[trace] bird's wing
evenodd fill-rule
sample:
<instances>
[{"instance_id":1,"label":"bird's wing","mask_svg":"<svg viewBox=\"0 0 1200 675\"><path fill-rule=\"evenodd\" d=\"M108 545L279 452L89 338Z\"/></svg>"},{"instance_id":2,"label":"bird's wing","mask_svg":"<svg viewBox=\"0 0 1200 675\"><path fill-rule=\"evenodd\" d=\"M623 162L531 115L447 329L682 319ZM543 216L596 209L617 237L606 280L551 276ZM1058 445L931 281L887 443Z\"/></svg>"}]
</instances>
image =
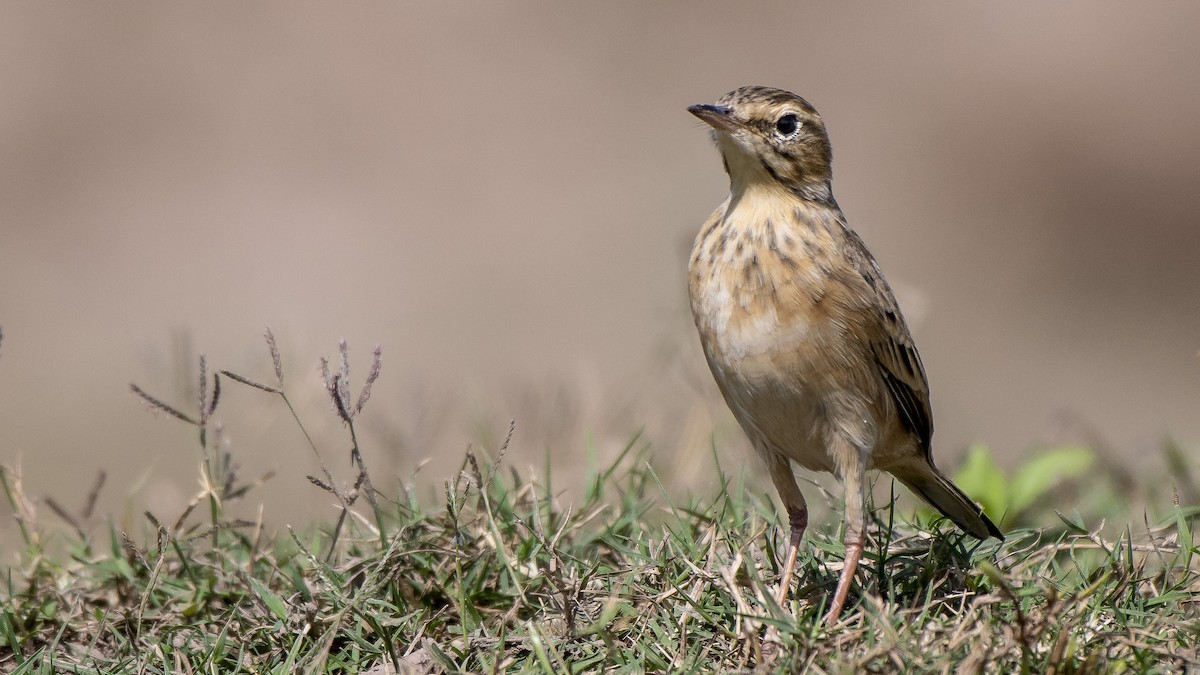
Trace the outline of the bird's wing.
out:
<instances>
[{"instance_id":1,"label":"bird's wing","mask_svg":"<svg viewBox=\"0 0 1200 675\"><path fill-rule=\"evenodd\" d=\"M911 343L889 339L872 344L872 350L881 375L906 427L918 437L927 455L931 452L931 441L933 428L926 376L917 351Z\"/></svg>"},{"instance_id":2,"label":"bird's wing","mask_svg":"<svg viewBox=\"0 0 1200 675\"><path fill-rule=\"evenodd\" d=\"M865 245L854 231L846 227L849 243L848 252L853 265L875 294L878 328L875 339L871 341L870 348L882 378L899 412L902 423L919 439L927 457L931 460L931 443L933 428L928 382L921 360L891 289Z\"/></svg>"}]
</instances>

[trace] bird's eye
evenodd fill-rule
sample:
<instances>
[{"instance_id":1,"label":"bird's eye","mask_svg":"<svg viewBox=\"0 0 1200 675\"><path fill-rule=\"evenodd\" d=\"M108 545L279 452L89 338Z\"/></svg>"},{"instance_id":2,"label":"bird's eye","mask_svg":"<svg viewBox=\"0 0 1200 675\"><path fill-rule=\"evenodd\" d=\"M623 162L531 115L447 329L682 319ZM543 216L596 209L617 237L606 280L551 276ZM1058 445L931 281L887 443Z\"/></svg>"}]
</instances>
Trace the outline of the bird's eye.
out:
<instances>
[{"instance_id":1,"label":"bird's eye","mask_svg":"<svg viewBox=\"0 0 1200 675\"><path fill-rule=\"evenodd\" d=\"M787 113L779 118L775 125L776 130L784 137L791 137L796 133L800 125L797 115L793 113Z\"/></svg>"}]
</instances>

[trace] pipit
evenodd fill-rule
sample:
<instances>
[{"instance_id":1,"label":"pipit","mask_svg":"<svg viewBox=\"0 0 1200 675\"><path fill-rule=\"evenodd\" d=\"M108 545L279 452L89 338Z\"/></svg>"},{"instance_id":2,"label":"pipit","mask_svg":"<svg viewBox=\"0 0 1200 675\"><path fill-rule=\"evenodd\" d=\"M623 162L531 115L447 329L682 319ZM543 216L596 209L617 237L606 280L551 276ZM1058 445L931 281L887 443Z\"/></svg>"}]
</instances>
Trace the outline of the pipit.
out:
<instances>
[{"instance_id":1,"label":"pipit","mask_svg":"<svg viewBox=\"0 0 1200 675\"><path fill-rule=\"evenodd\" d=\"M786 601L800 542L808 521L807 508L792 471L792 461L809 470L833 472L845 489L845 561L826 620L834 624L843 607L864 546L866 469L886 470L974 538L1004 537L982 509L935 467L931 452L932 421L927 377L891 288L859 236L849 228L831 190L831 146L821 117L807 101L791 92L765 87L743 87L727 94L715 104L693 105L688 110L712 127L712 133L730 179L730 194L701 228L690 257L689 290L693 315L709 367L730 409L765 462L788 516L791 534L778 594L780 605Z\"/></svg>"}]
</instances>

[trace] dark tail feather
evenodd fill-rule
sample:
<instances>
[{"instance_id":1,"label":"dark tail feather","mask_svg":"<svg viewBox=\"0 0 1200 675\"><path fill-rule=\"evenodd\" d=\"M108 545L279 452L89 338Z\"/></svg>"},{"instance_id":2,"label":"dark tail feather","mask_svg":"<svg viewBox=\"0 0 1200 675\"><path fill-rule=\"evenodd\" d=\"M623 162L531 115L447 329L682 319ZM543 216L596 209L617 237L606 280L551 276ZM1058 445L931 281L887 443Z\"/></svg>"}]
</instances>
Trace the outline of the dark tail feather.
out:
<instances>
[{"instance_id":1,"label":"dark tail feather","mask_svg":"<svg viewBox=\"0 0 1200 675\"><path fill-rule=\"evenodd\" d=\"M915 470L904 470L893 473L906 486L933 506L962 530L981 540L991 537L1004 540L1004 536L995 524L986 516L978 505L935 467L928 464L924 464Z\"/></svg>"}]
</instances>

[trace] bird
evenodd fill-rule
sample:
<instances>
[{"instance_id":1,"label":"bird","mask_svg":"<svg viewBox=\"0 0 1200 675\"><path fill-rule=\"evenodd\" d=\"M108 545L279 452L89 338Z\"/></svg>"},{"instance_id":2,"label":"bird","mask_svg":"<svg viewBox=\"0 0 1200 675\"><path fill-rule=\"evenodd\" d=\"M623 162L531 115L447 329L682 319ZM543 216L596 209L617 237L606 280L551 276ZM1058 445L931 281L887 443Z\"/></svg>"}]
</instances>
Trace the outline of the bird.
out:
<instances>
[{"instance_id":1,"label":"bird","mask_svg":"<svg viewBox=\"0 0 1200 675\"><path fill-rule=\"evenodd\" d=\"M802 96L777 88L746 85L709 104L691 105L687 110L708 125L729 177L729 194L698 231L688 265L690 306L705 358L726 403L765 465L786 512L791 533L776 599L781 607L786 601L808 515L807 506L793 473L793 462L807 470L833 473L844 486L844 564L825 619L828 626L838 621L864 548L866 470L885 470L970 535L981 540L1005 537L979 506L934 465L931 442L933 430L927 374L894 294L860 236L850 228L832 192L832 149L822 116Z\"/></svg>"}]
</instances>

